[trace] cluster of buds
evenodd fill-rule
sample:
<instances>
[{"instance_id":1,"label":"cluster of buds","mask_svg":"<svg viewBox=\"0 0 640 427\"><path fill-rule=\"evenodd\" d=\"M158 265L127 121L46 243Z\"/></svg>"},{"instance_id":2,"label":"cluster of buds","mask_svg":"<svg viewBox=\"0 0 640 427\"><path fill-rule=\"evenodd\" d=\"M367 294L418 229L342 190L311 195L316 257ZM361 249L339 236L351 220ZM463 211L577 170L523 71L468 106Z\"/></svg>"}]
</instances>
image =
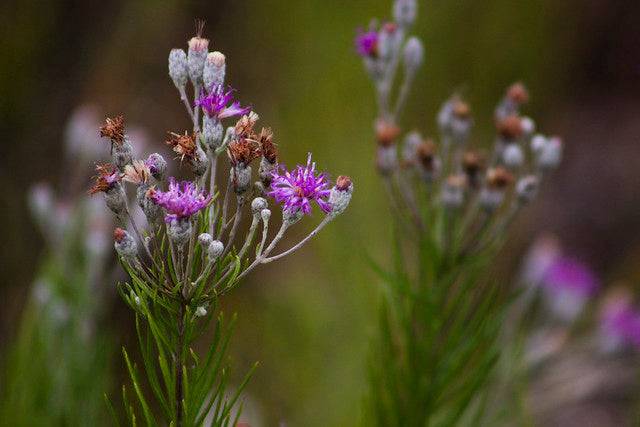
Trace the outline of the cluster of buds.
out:
<instances>
[{"instance_id":1,"label":"cluster of buds","mask_svg":"<svg viewBox=\"0 0 640 427\"><path fill-rule=\"evenodd\" d=\"M156 152L145 159L134 159L123 118L107 119L99 134L111 141L113 163L98 165L96 181L90 192L104 194L107 205L120 223L114 234L116 252L124 263L163 293L178 293L195 312L233 287L243 277L259 265L276 260L297 250L348 207L353 190L353 184L347 176L340 176L332 187L327 175L318 171L309 153L306 165L289 171L279 163L273 132L268 128L255 129L259 116L233 99L234 90L224 88L226 56L219 52L208 53L209 41L203 38L200 27L198 35L188 41L188 53L174 48L169 55L169 73L193 122L192 131L170 132L166 144L171 147L180 163L188 165L194 179L180 182L167 175L167 161ZM306 215L311 214L313 203L325 214L313 231L296 244L278 254L274 254L287 229ZM276 233L270 233L271 210L268 198L281 205L282 222ZM132 191L147 224L139 224L129 207L128 187L133 187ZM216 169L219 158L228 158L230 171L226 182L219 184ZM244 215L252 220L241 241L236 238L241 234ZM223 122L235 116L237 121L228 125L223 133ZM193 99L188 99L187 82L193 85ZM259 164L254 174L251 163L259 158ZM141 295L137 295L133 308L139 305ZM261 225L261 238L254 241Z\"/></svg>"},{"instance_id":2,"label":"cluster of buds","mask_svg":"<svg viewBox=\"0 0 640 427\"><path fill-rule=\"evenodd\" d=\"M398 118L410 92L416 71L423 64L424 50L421 40L407 35L415 16L415 0L395 0L393 10L393 20L380 26L374 21L367 31L359 30L356 39L356 48L375 87L379 110L374 127L377 143L376 166L385 181L396 206L411 217L416 226L423 230L428 228L434 216L420 211L419 194L425 192L417 186L426 186L429 197L429 207L441 206L448 217L446 227L458 228L444 234L456 234L469 244L463 246L463 252L483 247L503 230L519 209L534 198L544 174L558 166L562 155L561 139L537 134L533 120L521 115L522 106L527 103L529 96L523 83L516 83L509 87L495 110L496 137L492 153L487 154L471 147L470 137L474 122L470 105L459 95L455 94L443 104L437 116L438 140L423 137L415 130L404 135L398 124ZM403 72L401 82L396 84L398 70L402 66ZM449 238L443 238L443 244L448 244ZM397 85L397 94L391 93Z\"/></svg>"}]
</instances>

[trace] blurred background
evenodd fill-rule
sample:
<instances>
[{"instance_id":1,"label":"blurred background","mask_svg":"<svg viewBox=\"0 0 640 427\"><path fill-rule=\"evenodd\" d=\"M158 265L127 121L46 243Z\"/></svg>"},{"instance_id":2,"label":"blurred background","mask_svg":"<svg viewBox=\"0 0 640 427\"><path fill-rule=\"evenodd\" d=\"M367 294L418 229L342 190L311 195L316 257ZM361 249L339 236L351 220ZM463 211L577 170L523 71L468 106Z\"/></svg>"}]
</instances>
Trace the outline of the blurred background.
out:
<instances>
[{"instance_id":1,"label":"blurred background","mask_svg":"<svg viewBox=\"0 0 640 427\"><path fill-rule=\"evenodd\" d=\"M100 117L121 114L138 127L149 152L161 150L166 131L188 128L189 123L167 71L167 54L172 47L183 47L194 32L194 18L204 18L211 48L227 55L227 77L242 102L252 104L264 124L272 127L285 164L302 163L308 150L330 175L350 174L357 189L350 210L304 249L276 266L269 265L254 274L229 300L224 310L240 314L233 344L233 361L239 376L257 359L261 364L248 389L251 406L265 425L343 426L356 424L365 379L363 362L373 325L379 287L364 254L383 259L391 229L388 209L373 167L374 149L372 122L375 112L374 94L352 45L356 27L366 26L371 17L389 17L390 2L367 0L246 1L104 0L100 2L5 0L0 7L0 232L0 358L4 360L16 334L34 276L44 253L44 242L27 209L27 190L36 182L51 181L62 194L73 171L65 166L64 132L66 122L79 105L92 104ZM461 90L471 103L476 121L475 144L492 144L492 110L508 84L521 79L530 89L531 101L524 112L535 119L541 132L561 135L565 142L565 162L546 184L541 199L519 219L501 261L499 276L508 282L528 245L540 232L556 233L566 250L591 265L605 283L624 280L636 287L640 276L640 119L640 2L629 0L526 0L421 0L416 32L426 43L426 59L402 125L434 135L436 111L453 90ZM115 337L116 345L134 346L133 314L115 296L115 284L106 282L101 292L112 293L99 325ZM116 350L109 364L116 373L112 390L122 382L123 363ZM89 177L92 165L89 161L84 171ZM53 371L61 361L50 360Z\"/></svg>"}]
</instances>

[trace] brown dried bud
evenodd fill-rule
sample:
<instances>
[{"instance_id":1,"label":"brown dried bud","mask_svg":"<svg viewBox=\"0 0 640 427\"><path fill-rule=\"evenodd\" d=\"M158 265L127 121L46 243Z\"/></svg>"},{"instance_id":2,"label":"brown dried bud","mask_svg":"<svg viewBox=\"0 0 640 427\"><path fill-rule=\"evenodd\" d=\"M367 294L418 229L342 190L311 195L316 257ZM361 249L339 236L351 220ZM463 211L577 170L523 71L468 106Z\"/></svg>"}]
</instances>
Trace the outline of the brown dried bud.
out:
<instances>
[{"instance_id":1,"label":"brown dried bud","mask_svg":"<svg viewBox=\"0 0 640 427\"><path fill-rule=\"evenodd\" d=\"M483 167L484 160L481 155L474 151L466 151L463 155L462 162L462 166L465 173L472 176L478 173Z\"/></svg>"},{"instance_id":2,"label":"brown dried bud","mask_svg":"<svg viewBox=\"0 0 640 427\"><path fill-rule=\"evenodd\" d=\"M169 132L169 138L165 142L166 144L171 146L174 152L177 153L182 162L186 157L188 160L192 160L195 158L196 146L196 138L198 134L194 133L190 136L186 130L184 134L178 134L173 132Z\"/></svg>"},{"instance_id":3,"label":"brown dried bud","mask_svg":"<svg viewBox=\"0 0 640 427\"><path fill-rule=\"evenodd\" d=\"M89 189L89 194L95 194L99 192L106 192L114 187L115 184L119 181L120 177L116 170L115 165L108 163L96 165L96 170L99 174L95 176L95 182L93 186Z\"/></svg>"},{"instance_id":4,"label":"brown dried bud","mask_svg":"<svg viewBox=\"0 0 640 427\"><path fill-rule=\"evenodd\" d=\"M262 156L271 164L276 164L277 160L278 153L276 148L276 144L273 143L273 131L269 128L262 128L262 129L258 138L261 152Z\"/></svg>"},{"instance_id":5,"label":"brown dried bud","mask_svg":"<svg viewBox=\"0 0 640 427\"><path fill-rule=\"evenodd\" d=\"M115 144L122 145L124 141L124 119L121 114L113 119L107 117L104 125L100 127L100 136L109 138L111 142Z\"/></svg>"},{"instance_id":6,"label":"brown dried bud","mask_svg":"<svg viewBox=\"0 0 640 427\"><path fill-rule=\"evenodd\" d=\"M392 145L401 133L401 129L397 126L393 124L387 122L383 120L379 120L376 124L376 137L379 144L386 147Z\"/></svg>"},{"instance_id":7,"label":"brown dried bud","mask_svg":"<svg viewBox=\"0 0 640 427\"><path fill-rule=\"evenodd\" d=\"M513 175L504 168L500 166L487 170L487 174L486 181L489 188L502 190L509 186L513 181Z\"/></svg>"},{"instance_id":8,"label":"brown dried bud","mask_svg":"<svg viewBox=\"0 0 640 427\"><path fill-rule=\"evenodd\" d=\"M253 133L253 129L259 117L256 113L251 112L247 115L243 115L237 122L235 126L235 135L239 138L246 138L250 137Z\"/></svg>"},{"instance_id":9,"label":"brown dried bud","mask_svg":"<svg viewBox=\"0 0 640 427\"><path fill-rule=\"evenodd\" d=\"M351 187L352 183L350 177L341 175L336 179L336 183L335 187L339 190L342 191L346 191Z\"/></svg>"},{"instance_id":10,"label":"brown dried bud","mask_svg":"<svg viewBox=\"0 0 640 427\"><path fill-rule=\"evenodd\" d=\"M469 118L471 114L471 110L469 104L461 100L458 100L454 103L452 111L455 116L460 119L467 119Z\"/></svg>"},{"instance_id":11,"label":"brown dried bud","mask_svg":"<svg viewBox=\"0 0 640 427\"><path fill-rule=\"evenodd\" d=\"M446 182L448 186L453 187L462 188L466 186L467 182L467 178L465 175L459 174L455 174L457 175L451 175L447 177Z\"/></svg>"},{"instance_id":12,"label":"brown dried bud","mask_svg":"<svg viewBox=\"0 0 640 427\"><path fill-rule=\"evenodd\" d=\"M523 83L517 82L510 86L507 90L506 96L515 103L519 105L527 103L529 99L529 95L527 90Z\"/></svg>"},{"instance_id":13,"label":"brown dried bud","mask_svg":"<svg viewBox=\"0 0 640 427\"><path fill-rule=\"evenodd\" d=\"M436 149L435 145L431 139L427 139L419 144L416 149L416 156L418 161L428 170L433 169Z\"/></svg>"},{"instance_id":14,"label":"brown dried bud","mask_svg":"<svg viewBox=\"0 0 640 427\"><path fill-rule=\"evenodd\" d=\"M122 228L118 227L114 229L114 240L119 243L126 237L126 232Z\"/></svg>"},{"instance_id":15,"label":"brown dried bud","mask_svg":"<svg viewBox=\"0 0 640 427\"><path fill-rule=\"evenodd\" d=\"M250 164L255 159L260 155L260 148L254 140L247 138L241 138L233 141L228 145L227 151L231 162L234 166L240 163L246 166Z\"/></svg>"},{"instance_id":16,"label":"brown dried bud","mask_svg":"<svg viewBox=\"0 0 640 427\"><path fill-rule=\"evenodd\" d=\"M511 115L503 119L498 122L496 127L498 132L501 137L508 141L512 141L520 139L522 136L524 131L521 118L516 115Z\"/></svg>"}]
</instances>

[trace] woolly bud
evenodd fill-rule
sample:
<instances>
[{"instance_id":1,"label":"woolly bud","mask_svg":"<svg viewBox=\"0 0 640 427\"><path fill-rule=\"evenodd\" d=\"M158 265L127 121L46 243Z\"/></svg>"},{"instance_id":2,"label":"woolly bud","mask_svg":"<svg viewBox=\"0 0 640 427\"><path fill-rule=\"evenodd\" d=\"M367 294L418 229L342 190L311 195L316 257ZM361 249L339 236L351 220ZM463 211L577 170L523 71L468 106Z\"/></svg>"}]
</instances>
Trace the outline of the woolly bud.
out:
<instances>
[{"instance_id":1,"label":"woolly bud","mask_svg":"<svg viewBox=\"0 0 640 427\"><path fill-rule=\"evenodd\" d=\"M410 26L415 20L417 13L417 5L416 0L395 0L393 7L393 15L394 19L399 25L404 26Z\"/></svg>"},{"instance_id":2,"label":"woolly bud","mask_svg":"<svg viewBox=\"0 0 640 427\"><path fill-rule=\"evenodd\" d=\"M502 160L507 167L511 169L517 169L523 165L524 159L524 154L522 148L517 144L508 144L504 149L502 153Z\"/></svg>"},{"instance_id":3,"label":"woolly bud","mask_svg":"<svg viewBox=\"0 0 640 427\"><path fill-rule=\"evenodd\" d=\"M252 212L255 215L259 214L260 212L268 207L268 203L267 203L266 199L265 199L261 197L257 197L255 198L254 198L251 204Z\"/></svg>"},{"instance_id":4,"label":"woolly bud","mask_svg":"<svg viewBox=\"0 0 640 427\"><path fill-rule=\"evenodd\" d=\"M188 53L187 57L188 67L188 74L194 86L201 86L203 83L203 71L205 62L207 57L209 40L198 36L197 36L190 39L188 43Z\"/></svg>"},{"instance_id":5,"label":"woolly bud","mask_svg":"<svg viewBox=\"0 0 640 427\"><path fill-rule=\"evenodd\" d=\"M377 151L377 159L376 161L379 172L383 175L389 175L396 169L398 165L397 150L395 145L388 146L384 146L380 145Z\"/></svg>"},{"instance_id":6,"label":"woolly bud","mask_svg":"<svg viewBox=\"0 0 640 427\"><path fill-rule=\"evenodd\" d=\"M210 261L214 261L220 256L221 256L224 250L224 246L222 242L218 240L213 240L209 246L208 245L207 251L208 257Z\"/></svg>"},{"instance_id":7,"label":"woolly bud","mask_svg":"<svg viewBox=\"0 0 640 427\"><path fill-rule=\"evenodd\" d=\"M206 250L211 244L213 240L212 236L208 233L201 233L198 237L198 241L202 248Z\"/></svg>"},{"instance_id":8,"label":"woolly bud","mask_svg":"<svg viewBox=\"0 0 640 427\"><path fill-rule=\"evenodd\" d=\"M112 144L112 154L113 162L120 171L124 172L126 165L131 164L132 162L132 147L127 137L125 136L122 144Z\"/></svg>"},{"instance_id":9,"label":"woolly bud","mask_svg":"<svg viewBox=\"0 0 640 427\"><path fill-rule=\"evenodd\" d=\"M226 70L225 57L221 52L217 51L208 54L204 65L203 74L203 80L205 87L208 91L217 86L224 84L225 74Z\"/></svg>"},{"instance_id":10,"label":"woolly bud","mask_svg":"<svg viewBox=\"0 0 640 427\"><path fill-rule=\"evenodd\" d=\"M546 137L540 134L536 134L532 139L530 143L531 151L537 154L541 152L547 141Z\"/></svg>"},{"instance_id":11,"label":"woolly bud","mask_svg":"<svg viewBox=\"0 0 640 427\"><path fill-rule=\"evenodd\" d=\"M270 186L272 179L272 173L276 167L276 163L272 163L266 158L262 156L260 163L259 170L259 174L263 187L267 188Z\"/></svg>"},{"instance_id":12,"label":"woolly bud","mask_svg":"<svg viewBox=\"0 0 640 427\"><path fill-rule=\"evenodd\" d=\"M149 196L149 185L143 184L137 187L137 200L140 207L145 215L149 224L153 224L157 222L160 218L162 214L161 207L154 202Z\"/></svg>"},{"instance_id":13,"label":"woolly bud","mask_svg":"<svg viewBox=\"0 0 640 427\"><path fill-rule=\"evenodd\" d=\"M523 132L524 136L528 138L532 136L536 129L535 121L531 118L526 116L521 118L521 125Z\"/></svg>"},{"instance_id":14,"label":"woolly bud","mask_svg":"<svg viewBox=\"0 0 640 427\"><path fill-rule=\"evenodd\" d=\"M498 189L488 188L483 188L479 196L479 203L482 208L488 212L492 212L501 205L504 198L504 191Z\"/></svg>"},{"instance_id":15,"label":"woolly bud","mask_svg":"<svg viewBox=\"0 0 640 427\"><path fill-rule=\"evenodd\" d=\"M471 116L471 110L469 104L459 99L457 99L452 103L450 121L450 131L454 141L460 144L465 144L470 134L473 123Z\"/></svg>"},{"instance_id":16,"label":"woolly bud","mask_svg":"<svg viewBox=\"0 0 640 427\"><path fill-rule=\"evenodd\" d=\"M421 41L416 37L409 38L404 47L403 56L403 60L405 71L408 75L413 75L422 64L424 59L424 47Z\"/></svg>"},{"instance_id":17,"label":"woolly bud","mask_svg":"<svg viewBox=\"0 0 640 427\"><path fill-rule=\"evenodd\" d=\"M112 188L108 189L105 193L105 202L108 208L115 214L119 216L125 212L126 202L120 183L116 183Z\"/></svg>"},{"instance_id":18,"label":"woolly bud","mask_svg":"<svg viewBox=\"0 0 640 427\"><path fill-rule=\"evenodd\" d=\"M563 145L561 139L557 137L552 137L547 140L538 153L537 162L539 168L545 171L555 169L561 162Z\"/></svg>"},{"instance_id":19,"label":"woolly bud","mask_svg":"<svg viewBox=\"0 0 640 427\"><path fill-rule=\"evenodd\" d=\"M187 56L183 49L172 49L169 55L168 63L169 65L169 74L175 85L179 90L183 90L186 85L188 77Z\"/></svg>"},{"instance_id":20,"label":"woolly bud","mask_svg":"<svg viewBox=\"0 0 640 427\"><path fill-rule=\"evenodd\" d=\"M531 202L534 198L537 192L539 186L539 182L538 178L532 175L531 175L520 178L516 184L516 193L519 201L524 204Z\"/></svg>"},{"instance_id":21,"label":"woolly bud","mask_svg":"<svg viewBox=\"0 0 640 427\"><path fill-rule=\"evenodd\" d=\"M466 183L466 179L465 175L452 175L447 178L443 184L441 196L441 201L444 207L450 209L458 209L464 202L464 192Z\"/></svg>"},{"instance_id":22,"label":"woolly bud","mask_svg":"<svg viewBox=\"0 0 640 427\"><path fill-rule=\"evenodd\" d=\"M182 245L186 244L189 240L193 229L191 222L189 218L181 218L172 220L168 228L168 235L171 240L178 245Z\"/></svg>"},{"instance_id":23,"label":"woolly bud","mask_svg":"<svg viewBox=\"0 0 640 427\"><path fill-rule=\"evenodd\" d=\"M264 223L268 223L269 220L271 215L271 211L268 209L263 209L260 213L262 220Z\"/></svg>"},{"instance_id":24,"label":"woolly bud","mask_svg":"<svg viewBox=\"0 0 640 427\"><path fill-rule=\"evenodd\" d=\"M137 253L137 244L133 237L125 230L121 228L116 228L114 231L114 246L116 251L121 257L129 259L136 257Z\"/></svg>"},{"instance_id":25,"label":"woolly bud","mask_svg":"<svg viewBox=\"0 0 640 427\"><path fill-rule=\"evenodd\" d=\"M418 146L422 143L423 139L419 132L415 131L410 133L405 137L402 149L402 159L405 164L413 164L416 160L416 154Z\"/></svg>"},{"instance_id":26,"label":"woolly bud","mask_svg":"<svg viewBox=\"0 0 640 427\"><path fill-rule=\"evenodd\" d=\"M349 206L353 191L353 184L351 180L348 176L338 176L335 186L331 189L328 202L331 207L330 215L335 216L341 214Z\"/></svg>"},{"instance_id":27,"label":"woolly bud","mask_svg":"<svg viewBox=\"0 0 640 427\"><path fill-rule=\"evenodd\" d=\"M151 174L158 182L163 182L166 176L167 163L163 156L157 153L151 153L145 162Z\"/></svg>"},{"instance_id":28,"label":"woolly bud","mask_svg":"<svg viewBox=\"0 0 640 427\"><path fill-rule=\"evenodd\" d=\"M245 166L241 163L239 163L233 167L230 172L231 174L231 178L234 190L238 195L244 194L249 188L251 184L252 169L251 166Z\"/></svg>"},{"instance_id":29,"label":"woolly bud","mask_svg":"<svg viewBox=\"0 0 640 427\"><path fill-rule=\"evenodd\" d=\"M218 148L222 145L223 131L223 127L220 121L217 117L209 117L206 113L203 116L203 131L204 143L207 148L212 151Z\"/></svg>"},{"instance_id":30,"label":"woolly bud","mask_svg":"<svg viewBox=\"0 0 640 427\"><path fill-rule=\"evenodd\" d=\"M41 221L46 221L53 209L53 205L54 197L52 187L47 183L40 183L31 187L29 191L28 198L29 206L34 217Z\"/></svg>"},{"instance_id":31,"label":"woolly bud","mask_svg":"<svg viewBox=\"0 0 640 427\"><path fill-rule=\"evenodd\" d=\"M198 306L194 314L197 317L203 317L207 315L207 311L205 307L203 306Z\"/></svg>"},{"instance_id":32,"label":"woolly bud","mask_svg":"<svg viewBox=\"0 0 640 427\"><path fill-rule=\"evenodd\" d=\"M207 170L208 160L206 155L200 146L200 145L196 140L196 147L193 158L189 160L193 172L198 178L205 174L206 170Z\"/></svg>"}]
</instances>

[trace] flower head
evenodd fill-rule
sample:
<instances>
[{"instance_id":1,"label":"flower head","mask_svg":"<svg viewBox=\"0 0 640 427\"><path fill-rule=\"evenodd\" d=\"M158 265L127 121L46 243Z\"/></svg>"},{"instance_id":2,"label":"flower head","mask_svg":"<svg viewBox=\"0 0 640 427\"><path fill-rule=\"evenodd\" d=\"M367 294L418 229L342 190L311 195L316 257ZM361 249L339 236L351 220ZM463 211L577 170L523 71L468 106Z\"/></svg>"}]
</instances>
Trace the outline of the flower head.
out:
<instances>
[{"instance_id":1,"label":"flower head","mask_svg":"<svg viewBox=\"0 0 640 427\"><path fill-rule=\"evenodd\" d=\"M100 136L109 138L111 142L118 145L122 145L124 141L124 119L121 115L112 119L107 117L104 125L100 127Z\"/></svg>"},{"instance_id":2,"label":"flower head","mask_svg":"<svg viewBox=\"0 0 640 427\"><path fill-rule=\"evenodd\" d=\"M301 212L304 214L311 214L311 201L315 201L322 210L326 213L331 212L331 206L326 200L330 194L329 185L326 174L322 173L316 176L315 166L315 162L311 163L311 152L308 156L306 167L298 166L293 170L289 172L283 167L275 169L272 173L272 190L266 194L272 197L279 203L283 204L283 209L290 214L295 214ZM283 175L279 174L282 169Z\"/></svg>"},{"instance_id":3,"label":"flower head","mask_svg":"<svg viewBox=\"0 0 640 427\"><path fill-rule=\"evenodd\" d=\"M179 134L172 132L169 133L169 139L165 140L166 144L172 146L174 152L178 154L182 162L186 158L191 161L195 157L196 147L196 134L189 135L185 130L185 134Z\"/></svg>"},{"instance_id":4,"label":"flower head","mask_svg":"<svg viewBox=\"0 0 640 427\"><path fill-rule=\"evenodd\" d=\"M119 182L121 177L114 165L109 163L101 164L96 166L96 170L99 174L94 178L96 179L94 184L89 191L90 194L95 194L99 192L106 192L113 188Z\"/></svg>"},{"instance_id":5,"label":"flower head","mask_svg":"<svg viewBox=\"0 0 640 427\"><path fill-rule=\"evenodd\" d=\"M169 190L165 192L151 189L147 193L153 202L162 207L168 212L165 218L165 222L169 223L178 219L188 218L207 206L212 200L211 195L207 195L204 191L199 190L194 182L189 181L185 181L178 183L173 177L169 177Z\"/></svg>"},{"instance_id":6,"label":"flower head","mask_svg":"<svg viewBox=\"0 0 640 427\"><path fill-rule=\"evenodd\" d=\"M604 308L601 319L601 324L606 334L624 343L632 345L640 348L640 314L634 308L629 300L624 298L620 298L609 301Z\"/></svg>"},{"instance_id":7,"label":"flower head","mask_svg":"<svg viewBox=\"0 0 640 427\"><path fill-rule=\"evenodd\" d=\"M233 100L233 89L230 88L225 92L222 85L215 85L209 94L203 94L200 98L195 101L195 106L200 106L207 115L212 118L222 119L235 116L246 114L250 111L251 107L241 107L239 102Z\"/></svg>"},{"instance_id":8,"label":"flower head","mask_svg":"<svg viewBox=\"0 0 640 427\"><path fill-rule=\"evenodd\" d=\"M148 182L150 177L151 173L150 169L146 162L142 160L134 160L132 163L125 166L125 170L123 176L123 180L135 184L144 184Z\"/></svg>"},{"instance_id":9,"label":"flower head","mask_svg":"<svg viewBox=\"0 0 640 427\"><path fill-rule=\"evenodd\" d=\"M378 32L374 30L366 31L366 32L359 28L355 40L356 50L358 54L363 57L378 57L378 47L379 37Z\"/></svg>"},{"instance_id":10,"label":"flower head","mask_svg":"<svg viewBox=\"0 0 640 427\"><path fill-rule=\"evenodd\" d=\"M566 257L561 257L554 262L549 268L546 273L543 281L543 285L550 290L564 291L581 296L590 296L597 291L599 287L599 283L593 271L585 264L572 258Z\"/></svg>"}]
</instances>

